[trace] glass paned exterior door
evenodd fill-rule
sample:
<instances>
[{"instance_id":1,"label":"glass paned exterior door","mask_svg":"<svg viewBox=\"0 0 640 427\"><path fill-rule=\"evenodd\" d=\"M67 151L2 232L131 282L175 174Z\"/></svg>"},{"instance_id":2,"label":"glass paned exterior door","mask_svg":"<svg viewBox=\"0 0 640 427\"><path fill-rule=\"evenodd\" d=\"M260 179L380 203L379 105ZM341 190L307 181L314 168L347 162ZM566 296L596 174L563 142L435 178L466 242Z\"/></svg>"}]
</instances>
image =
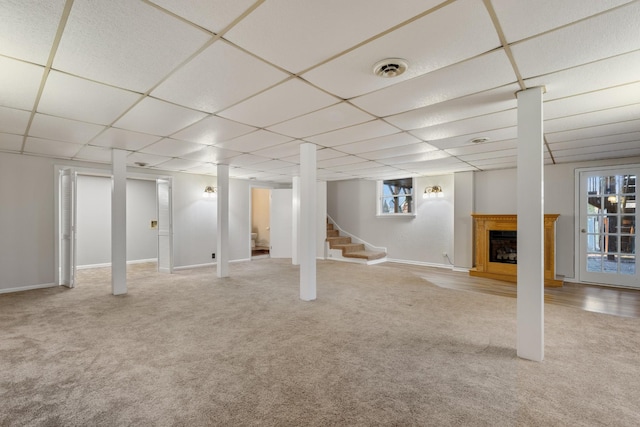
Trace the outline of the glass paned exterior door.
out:
<instances>
[{"instance_id":1,"label":"glass paned exterior door","mask_svg":"<svg viewBox=\"0 0 640 427\"><path fill-rule=\"evenodd\" d=\"M590 282L624 286L640 287L636 252L637 230L637 211L636 207L638 170L611 170L613 171L581 172L580 225L580 280Z\"/></svg>"}]
</instances>

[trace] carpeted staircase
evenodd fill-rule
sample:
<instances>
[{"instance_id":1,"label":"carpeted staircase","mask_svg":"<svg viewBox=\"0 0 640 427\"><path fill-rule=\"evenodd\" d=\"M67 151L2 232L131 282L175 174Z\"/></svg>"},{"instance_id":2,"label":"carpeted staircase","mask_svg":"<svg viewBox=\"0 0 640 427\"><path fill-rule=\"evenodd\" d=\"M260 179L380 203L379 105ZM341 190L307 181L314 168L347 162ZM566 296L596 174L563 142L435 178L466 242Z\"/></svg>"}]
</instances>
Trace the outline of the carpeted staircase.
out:
<instances>
[{"instance_id":1,"label":"carpeted staircase","mask_svg":"<svg viewBox=\"0 0 640 427\"><path fill-rule=\"evenodd\" d=\"M333 224L327 222L327 239L330 249L337 249L342 251L342 257L347 258L352 258L362 260L365 262L382 259L386 257L386 253L367 250L364 244L360 243L353 243L351 237L339 236L339 230L334 229Z\"/></svg>"}]
</instances>

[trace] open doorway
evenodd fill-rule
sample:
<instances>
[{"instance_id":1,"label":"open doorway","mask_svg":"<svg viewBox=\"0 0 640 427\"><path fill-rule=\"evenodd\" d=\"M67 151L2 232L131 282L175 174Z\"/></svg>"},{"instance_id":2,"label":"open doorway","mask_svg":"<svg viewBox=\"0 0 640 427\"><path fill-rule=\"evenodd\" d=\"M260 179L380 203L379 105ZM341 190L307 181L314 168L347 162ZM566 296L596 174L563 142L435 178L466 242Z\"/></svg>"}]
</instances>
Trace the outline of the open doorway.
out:
<instances>
[{"instance_id":1,"label":"open doorway","mask_svg":"<svg viewBox=\"0 0 640 427\"><path fill-rule=\"evenodd\" d=\"M56 196L58 207L56 214L56 233L58 240L56 247L57 283L70 287L76 286L76 269L109 268L111 265L111 176L103 171L57 167L58 182ZM127 264L153 264L153 268L162 271L171 272L173 264L172 256L171 199L171 178L145 177L128 177L127 183Z\"/></svg>"},{"instance_id":2,"label":"open doorway","mask_svg":"<svg viewBox=\"0 0 640 427\"><path fill-rule=\"evenodd\" d=\"M251 193L251 252L252 258L261 257L268 257L270 253L270 198L271 190L267 188L252 188Z\"/></svg>"}]
</instances>

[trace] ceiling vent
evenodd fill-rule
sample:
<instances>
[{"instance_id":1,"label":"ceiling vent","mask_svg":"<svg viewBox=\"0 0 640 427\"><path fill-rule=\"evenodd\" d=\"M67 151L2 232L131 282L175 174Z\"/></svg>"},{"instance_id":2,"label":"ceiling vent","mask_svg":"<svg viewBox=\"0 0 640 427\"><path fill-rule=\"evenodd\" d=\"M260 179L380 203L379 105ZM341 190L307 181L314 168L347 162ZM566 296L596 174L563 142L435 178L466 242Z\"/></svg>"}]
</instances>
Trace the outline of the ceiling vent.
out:
<instances>
[{"instance_id":1,"label":"ceiling vent","mask_svg":"<svg viewBox=\"0 0 640 427\"><path fill-rule=\"evenodd\" d=\"M388 58L380 61L373 65L373 70L374 74L380 77L387 78L391 78L396 77L404 73L408 69L408 64L405 60L397 58Z\"/></svg>"},{"instance_id":2,"label":"ceiling vent","mask_svg":"<svg viewBox=\"0 0 640 427\"><path fill-rule=\"evenodd\" d=\"M478 144L487 142L491 139L487 137L477 137L470 140L470 142L474 144Z\"/></svg>"}]
</instances>

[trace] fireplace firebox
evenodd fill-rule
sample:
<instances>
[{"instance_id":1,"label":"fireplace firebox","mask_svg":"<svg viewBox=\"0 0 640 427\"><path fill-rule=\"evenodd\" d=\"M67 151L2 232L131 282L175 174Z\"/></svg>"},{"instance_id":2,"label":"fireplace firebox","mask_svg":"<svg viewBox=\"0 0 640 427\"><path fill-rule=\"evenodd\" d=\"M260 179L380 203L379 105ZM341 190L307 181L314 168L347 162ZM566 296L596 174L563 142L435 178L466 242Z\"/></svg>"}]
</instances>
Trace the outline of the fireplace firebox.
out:
<instances>
[{"instance_id":1,"label":"fireplace firebox","mask_svg":"<svg viewBox=\"0 0 640 427\"><path fill-rule=\"evenodd\" d=\"M517 264L517 231L493 230L489 230L489 261L494 262L510 264Z\"/></svg>"}]
</instances>

